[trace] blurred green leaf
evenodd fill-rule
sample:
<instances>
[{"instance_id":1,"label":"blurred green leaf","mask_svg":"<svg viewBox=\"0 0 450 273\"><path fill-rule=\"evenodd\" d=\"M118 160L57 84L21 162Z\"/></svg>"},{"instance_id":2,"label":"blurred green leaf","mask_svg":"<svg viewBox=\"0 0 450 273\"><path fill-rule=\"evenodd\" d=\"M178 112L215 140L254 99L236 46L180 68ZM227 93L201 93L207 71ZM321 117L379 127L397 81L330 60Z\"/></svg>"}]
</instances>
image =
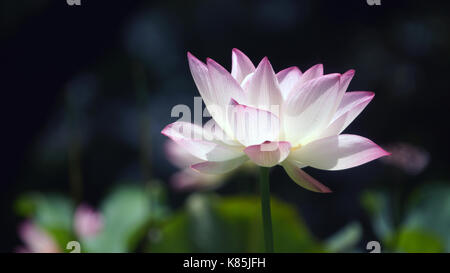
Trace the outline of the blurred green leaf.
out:
<instances>
[{"instance_id":1,"label":"blurred green leaf","mask_svg":"<svg viewBox=\"0 0 450 273\"><path fill-rule=\"evenodd\" d=\"M362 206L364 207L369 214L371 218L372 225L376 234L380 238L386 238L390 236L395 232L393 222L388 196L384 193L380 191L367 191L362 194L361 199Z\"/></svg>"},{"instance_id":2,"label":"blurred green leaf","mask_svg":"<svg viewBox=\"0 0 450 273\"><path fill-rule=\"evenodd\" d=\"M36 208L36 201L33 195L31 194L24 194L17 199L14 204L14 210L17 214L18 215L24 217L32 217L35 212Z\"/></svg>"},{"instance_id":3,"label":"blurred green leaf","mask_svg":"<svg viewBox=\"0 0 450 273\"><path fill-rule=\"evenodd\" d=\"M217 197L210 195L193 194L187 201L187 208L189 215L189 229L192 239L191 243L193 244L194 249L197 249L202 252L221 252L222 248L228 251L232 249L230 238L224 229L226 228L226 223L217 213L215 205L217 202ZM211 240L211 238L215 238L215 240Z\"/></svg>"},{"instance_id":4,"label":"blurred green leaf","mask_svg":"<svg viewBox=\"0 0 450 273\"><path fill-rule=\"evenodd\" d=\"M151 242L149 250L153 252L264 252L263 232L261 223L260 198L255 196L230 197L222 198L212 195L194 194L187 201L186 209L178 213L162 227L160 240ZM311 235L296 211L293 207L272 198L272 214L275 248L275 252L320 252L324 250L320 245Z\"/></svg>"},{"instance_id":5,"label":"blurred green leaf","mask_svg":"<svg viewBox=\"0 0 450 273\"><path fill-rule=\"evenodd\" d=\"M398 229L394 231L391 219L390 207L387 196L381 192L366 192L363 196L362 201L363 205L369 212L372 218L372 223L375 231L385 245L386 249L397 252L450 252L450 185L443 183L427 183L426 185L414 191L411 195L403 217L400 221Z\"/></svg>"},{"instance_id":6,"label":"blurred green leaf","mask_svg":"<svg viewBox=\"0 0 450 273\"><path fill-rule=\"evenodd\" d=\"M66 243L74 238L73 231L73 222L74 206L71 200L56 194L50 194L46 195L38 193L32 193L21 196L16 202L15 205L16 212L20 215L30 218L40 227L48 232L62 248L65 248Z\"/></svg>"},{"instance_id":7,"label":"blurred green leaf","mask_svg":"<svg viewBox=\"0 0 450 273\"><path fill-rule=\"evenodd\" d=\"M172 215L172 217L164 223L162 229L158 229L154 231L158 235L153 238L150 235L150 243L147 247L146 251L151 252L159 252L163 253L178 252L183 253L188 252L192 252L191 240L187 237L189 233L186 231L189 221L188 214L183 211Z\"/></svg>"},{"instance_id":8,"label":"blurred green leaf","mask_svg":"<svg viewBox=\"0 0 450 273\"><path fill-rule=\"evenodd\" d=\"M343 228L326 240L326 248L328 252L355 252L356 250L354 249L361 239L362 235L362 230L361 225L357 222L352 222Z\"/></svg>"},{"instance_id":9,"label":"blurred green leaf","mask_svg":"<svg viewBox=\"0 0 450 273\"><path fill-rule=\"evenodd\" d=\"M435 183L428 183L427 185L415 191L410 200L407 212L406 218L403 224L404 228L421 230L440 236L443 241L444 248L446 252L450 252L450 186L445 184Z\"/></svg>"},{"instance_id":10,"label":"blurred green leaf","mask_svg":"<svg viewBox=\"0 0 450 273\"><path fill-rule=\"evenodd\" d=\"M160 193L153 192L153 189L158 190L161 189L149 188L145 189L135 186L122 186L111 193L104 201L101 207L101 212L104 218L104 228L99 234L92 238L83 239L82 244L87 252L127 252L135 250L139 241L145 236L151 222L164 216L166 212L166 208L161 204L154 200Z\"/></svg>"},{"instance_id":11,"label":"blurred green leaf","mask_svg":"<svg viewBox=\"0 0 450 273\"><path fill-rule=\"evenodd\" d=\"M395 249L397 252L416 253L439 253L444 251L444 246L442 242L441 238L433 234L423 230L413 229L408 229L406 228L401 230L395 239Z\"/></svg>"}]
</instances>

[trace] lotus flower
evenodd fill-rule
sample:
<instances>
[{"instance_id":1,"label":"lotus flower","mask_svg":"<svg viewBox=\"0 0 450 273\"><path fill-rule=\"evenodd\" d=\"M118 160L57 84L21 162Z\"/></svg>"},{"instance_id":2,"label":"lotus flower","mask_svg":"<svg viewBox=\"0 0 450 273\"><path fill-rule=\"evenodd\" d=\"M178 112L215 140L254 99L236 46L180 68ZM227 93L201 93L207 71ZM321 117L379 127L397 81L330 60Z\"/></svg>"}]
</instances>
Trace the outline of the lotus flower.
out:
<instances>
[{"instance_id":1,"label":"lotus flower","mask_svg":"<svg viewBox=\"0 0 450 273\"><path fill-rule=\"evenodd\" d=\"M323 74L323 66L319 64L312 67L303 73L296 67L290 67L275 73L267 57L263 58L256 68L247 56L237 49L233 49L231 73L209 57L205 64L188 52L187 56L192 76L212 119L203 126L182 121L170 124L161 131L201 162L193 162L191 168L200 172L210 174L222 174L232 170L249 160L260 166L267 167L281 165L295 182L306 189L318 192L331 192L328 188L307 174L301 169L308 166L324 170L340 170L355 167L389 154L370 140L361 136L341 133L361 112L374 97L374 93L365 91L345 92L354 74L354 69L341 74Z\"/></svg>"}]
</instances>

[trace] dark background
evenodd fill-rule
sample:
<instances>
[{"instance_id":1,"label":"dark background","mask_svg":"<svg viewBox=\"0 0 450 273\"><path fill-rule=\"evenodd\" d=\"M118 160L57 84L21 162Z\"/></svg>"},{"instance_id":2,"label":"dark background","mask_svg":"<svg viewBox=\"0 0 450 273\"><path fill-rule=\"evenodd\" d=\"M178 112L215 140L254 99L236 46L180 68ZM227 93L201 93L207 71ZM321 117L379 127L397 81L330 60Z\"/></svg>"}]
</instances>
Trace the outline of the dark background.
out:
<instances>
[{"instance_id":1,"label":"dark background","mask_svg":"<svg viewBox=\"0 0 450 273\"><path fill-rule=\"evenodd\" d=\"M113 183L154 178L166 181L174 169L164 158L161 146L165 138L158 133L170 121L170 109L177 104L193 104L192 96L198 95L187 66L186 51L202 59L210 57L230 69L232 47L240 48L256 63L267 55L276 71L295 64L303 71L317 63L324 63L325 73L344 72L352 67L357 72L348 90L374 91L376 95L374 100L346 131L368 137L381 145L402 141L422 147L432 156L429 167L417 177L409 178L411 187L426 180L448 178L449 135L448 130L448 67L450 51L448 1L381 1L381 6L369 6L364 0L344 1L232 1L106 1L82 0L82 6L68 6L65 1L1 1L0 53L2 104L2 171L0 175L0 251L11 251L19 242L16 233L18 219L13 212L13 202L21 192L32 190L69 192L67 158L67 140L71 136L70 109L76 113L75 131L80 137L83 178L83 197L95 205ZM335 172L307 171L335 191L333 195L317 195L303 190L289 180L282 169L276 168L272 175L272 189L275 195L298 206L312 231L318 237L327 236L353 219L367 222L359 206L356 193L365 188L389 184L382 179L390 170L377 161L349 171ZM148 125L149 145L142 147L136 128L143 116ZM181 205L186 193L170 192L170 199L174 208ZM231 183L218 190L223 194L236 193L238 185ZM364 236L372 237L372 230L365 223ZM136 85L136 75L144 75L144 82ZM145 88L144 94L137 92L140 88Z\"/></svg>"}]
</instances>

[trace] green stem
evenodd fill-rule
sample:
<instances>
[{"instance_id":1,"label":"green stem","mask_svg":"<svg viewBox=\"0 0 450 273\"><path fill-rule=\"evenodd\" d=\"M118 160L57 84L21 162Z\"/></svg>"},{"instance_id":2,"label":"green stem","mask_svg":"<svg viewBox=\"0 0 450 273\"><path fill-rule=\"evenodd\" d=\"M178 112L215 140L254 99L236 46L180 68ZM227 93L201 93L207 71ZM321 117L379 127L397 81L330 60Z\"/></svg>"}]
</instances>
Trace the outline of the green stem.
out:
<instances>
[{"instance_id":1,"label":"green stem","mask_svg":"<svg viewBox=\"0 0 450 273\"><path fill-rule=\"evenodd\" d=\"M270 197L269 174L269 168L261 167L260 170L260 183L261 201L261 205L263 225L264 236L265 244L265 248L267 253L274 253L273 241L272 222L271 218Z\"/></svg>"}]
</instances>

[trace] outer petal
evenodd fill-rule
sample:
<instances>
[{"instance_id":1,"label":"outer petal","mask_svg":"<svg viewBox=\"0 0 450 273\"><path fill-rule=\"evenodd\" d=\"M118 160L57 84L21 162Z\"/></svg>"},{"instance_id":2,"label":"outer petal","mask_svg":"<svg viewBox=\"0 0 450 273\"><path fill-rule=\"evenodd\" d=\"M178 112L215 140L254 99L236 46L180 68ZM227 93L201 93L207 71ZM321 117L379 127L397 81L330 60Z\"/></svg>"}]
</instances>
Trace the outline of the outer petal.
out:
<instances>
[{"instance_id":1,"label":"outer petal","mask_svg":"<svg viewBox=\"0 0 450 273\"><path fill-rule=\"evenodd\" d=\"M273 142L267 141L262 144L250 146L244 149L244 151L252 161L258 165L265 167L271 167L276 165L285 160L289 153L291 146L289 142L281 141L283 142Z\"/></svg>"},{"instance_id":2,"label":"outer petal","mask_svg":"<svg viewBox=\"0 0 450 273\"><path fill-rule=\"evenodd\" d=\"M226 109L232 97L242 103L246 103L245 95L243 90L239 84L231 75L228 71L219 64L208 57L207 61L207 65L213 89L211 103L208 107L208 111L217 123L222 127L224 131L230 134L231 132L226 121L227 116L226 115L227 109Z\"/></svg>"},{"instance_id":3,"label":"outer petal","mask_svg":"<svg viewBox=\"0 0 450 273\"><path fill-rule=\"evenodd\" d=\"M338 135L358 116L369 103L373 98L375 94L372 92L359 91L357 92L349 92L345 94L341 103L338 109L335 114L333 119L327 128L322 133L320 138L324 138L329 136Z\"/></svg>"},{"instance_id":4,"label":"outer petal","mask_svg":"<svg viewBox=\"0 0 450 273\"><path fill-rule=\"evenodd\" d=\"M170 124L163 129L162 133L170 138L185 149L194 156L202 160L209 161L223 161L242 156L243 153L234 147L207 140L203 136L203 128L197 125L185 122L177 122Z\"/></svg>"},{"instance_id":5,"label":"outer petal","mask_svg":"<svg viewBox=\"0 0 450 273\"><path fill-rule=\"evenodd\" d=\"M283 70L277 73L276 76L279 83L280 88L283 98L285 99L287 98L289 94L298 83L301 79L302 73L299 68L294 66L295 67L290 67Z\"/></svg>"},{"instance_id":6,"label":"outer petal","mask_svg":"<svg viewBox=\"0 0 450 273\"><path fill-rule=\"evenodd\" d=\"M303 187L309 190L317 192L326 193L330 193L331 190L309 175L300 168L305 167L300 164L290 160L286 160L282 165L289 176L294 182Z\"/></svg>"},{"instance_id":7,"label":"outer petal","mask_svg":"<svg viewBox=\"0 0 450 273\"><path fill-rule=\"evenodd\" d=\"M236 101L232 100L228 115L228 121L234 137L245 146L260 144L266 141L273 141L277 139L279 134L279 118L270 112L237 103Z\"/></svg>"},{"instance_id":8,"label":"outer petal","mask_svg":"<svg viewBox=\"0 0 450 273\"><path fill-rule=\"evenodd\" d=\"M332 136L314 141L296 150L291 152L290 159L294 160L315 168L327 170L340 170L355 167L376 159L383 156L389 155L389 153L384 150L369 139L355 135L341 135L337 136Z\"/></svg>"},{"instance_id":9,"label":"outer petal","mask_svg":"<svg viewBox=\"0 0 450 273\"><path fill-rule=\"evenodd\" d=\"M195 164L203 161L194 156L181 146L175 142L171 140L168 140L164 143L165 153L167 157L171 163L179 168L186 168L193 164Z\"/></svg>"},{"instance_id":10,"label":"outer petal","mask_svg":"<svg viewBox=\"0 0 450 273\"><path fill-rule=\"evenodd\" d=\"M249 74L248 74L241 83L241 86L246 94L249 94L250 92L251 85L250 83L252 78L255 73L253 72Z\"/></svg>"},{"instance_id":11,"label":"outer petal","mask_svg":"<svg viewBox=\"0 0 450 273\"><path fill-rule=\"evenodd\" d=\"M271 65L267 57L264 57L256 69L253 75L248 80L248 87L247 93L250 105L264 110L273 111L274 107L279 108L283 101L278 81Z\"/></svg>"},{"instance_id":12,"label":"outer petal","mask_svg":"<svg viewBox=\"0 0 450 273\"><path fill-rule=\"evenodd\" d=\"M336 100L335 108L334 109L336 110L340 104L347 89L350 83L354 76L356 70L350 69L340 76L340 84L338 97Z\"/></svg>"},{"instance_id":13,"label":"outer petal","mask_svg":"<svg viewBox=\"0 0 450 273\"><path fill-rule=\"evenodd\" d=\"M339 84L340 74L330 74L307 82L303 85L298 86L302 90L295 90L291 92L285 103L283 110L283 116L284 128L286 135L286 140L291 142L294 147L300 144L306 143L311 139L318 135L328 125L332 118L334 105L338 95L339 89Z\"/></svg>"},{"instance_id":14,"label":"outer petal","mask_svg":"<svg viewBox=\"0 0 450 273\"><path fill-rule=\"evenodd\" d=\"M236 158L230 160L219 162L203 162L192 165L191 168L205 174L223 174L233 170L234 169L238 167L248 160L247 156L244 156Z\"/></svg>"},{"instance_id":15,"label":"outer petal","mask_svg":"<svg viewBox=\"0 0 450 273\"><path fill-rule=\"evenodd\" d=\"M202 97L206 104L210 102L213 97L212 94L212 88L207 67L204 63L199 60L189 52L187 54L190 69L195 83Z\"/></svg>"},{"instance_id":16,"label":"outer petal","mask_svg":"<svg viewBox=\"0 0 450 273\"><path fill-rule=\"evenodd\" d=\"M231 75L228 71L219 64L210 58L207 58L207 66L214 91L215 101L221 105L227 105L232 97L240 101L245 101L245 96L243 90L240 85Z\"/></svg>"},{"instance_id":17,"label":"outer petal","mask_svg":"<svg viewBox=\"0 0 450 273\"><path fill-rule=\"evenodd\" d=\"M303 73L301 79L300 78L300 83L305 83L310 80L316 79L317 78L323 76L323 66L322 64L318 64L313 66Z\"/></svg>"},{"instance_id":18,"label":"outer petal","mask_svg":"<svg viewBox=\"0 0 450 273\"><path fill-rule=\"evenodd\" d=\"M205 104L211 116L219 122L222 127L225 119L225 110L221 106L222 98L228 94L217 93L214 88L209 74L208 67L189 52L187 54L189 65L194 81Z\"/></svg>"},{"instance_id":19,"label":"outer petal","mask_svg":"<svg viewBox=\"0 0 450 273\"><path fill-rule=\"evenodd\" d=\"M188 51L188 59L191 72L201 96L210 114L223 129L229 134L229 129L227 128L226 117L226 108L231 98L232 97L240 101L244 101L245 94L240 86L228 71L211 59L207 59L207 65L200 61L190 53Z\"/></svg>"},{"instance_id":20,"label":"outer petal","mask_svg":"<svg viewBox=\"0 0 450 273\"><path fill-rule=\"evenodd\" d=\"M227 145L234 146L241 146L241 144L234 139L233 140L232 135L229 135L223 131L221 127L216 123L214 119L211 119L205 123L203 127L204 132L213 139Z\"/></svg>"},{"instance_id":21,"label":"outer petal","mask_svg":"<svg viewBox=\"0 0 450 273\"><path fill-rule=\"evenodd\" d=\"M238 83L242 83L242 82L247 75L253 72L254 72L255 68L253 64L249 58L242 52L235 48L232 51L232 66L231 75L235 78Z\"/></svg>"}]
</instances>

